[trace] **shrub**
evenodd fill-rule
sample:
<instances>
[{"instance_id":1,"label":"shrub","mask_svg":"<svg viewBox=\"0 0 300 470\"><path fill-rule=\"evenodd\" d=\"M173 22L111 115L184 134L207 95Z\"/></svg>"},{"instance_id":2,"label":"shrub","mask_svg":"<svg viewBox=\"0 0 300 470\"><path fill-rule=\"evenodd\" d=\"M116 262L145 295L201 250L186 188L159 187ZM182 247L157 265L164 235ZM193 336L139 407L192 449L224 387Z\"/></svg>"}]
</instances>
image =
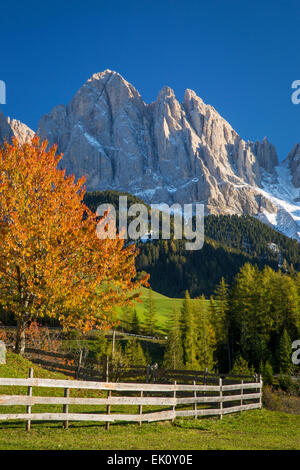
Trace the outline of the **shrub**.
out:
<instances>
[{"instance_id":1,"label":"shrub","mask_svg":"<svg viewBox=\"0 0 300 470\"><path fill-rule=\"evenodd\" d=\"M290 394L294 392L295 388L295 386L292 380L291 375L287 374L281 374L279 377L279 386L281 389L282 390Z\"/></svg>"},{"instance_id":2,"label":"shrub","mask_svg":"<svg viewBox=\"0 0 300 470\"><path fill-rule=\"evenodd\" d=\"M282 407L281 402L279 396L274 393L273 389L269 386L265 386L263 389L263 404L268 410L275 411L280 411Z\"/></svg>"},{"instance_id":3,"label":"shrub","mask_svg":"<svg viewBox=\"0 0 300 470\"><path fill-rule=\"evenodd\" d=\"M272 385L274 381L273 372L273 370L271 365L268 360L266 362L263 369L263 381L264 385L269 386L267 385Z\"/></svg>"},{"instance_id":4,"label":"shrub","mask_svg":"<svg viewBox=\"0 0 300 470\"><path fill-rule=\"evenodd\" d=\"M231 371L231 374L236 375L254 375L255 372L252 366L250 368L248 364L248 363L243 357L239 356L235 361L233 367Z\"/></svg>"},{"instance_id":5,"label":"shrub","mask_svg":"<svg viewBox=\"0 0 300 470\"><path fill-rule=\"evenodd\" d=\"M95 359L99 361L105 358L107 354L108 344L108 342L103 333L96 336L98 337L92 341L89 341L88 346L89 344L89 358Z\"/></svg>"}]
</instances>

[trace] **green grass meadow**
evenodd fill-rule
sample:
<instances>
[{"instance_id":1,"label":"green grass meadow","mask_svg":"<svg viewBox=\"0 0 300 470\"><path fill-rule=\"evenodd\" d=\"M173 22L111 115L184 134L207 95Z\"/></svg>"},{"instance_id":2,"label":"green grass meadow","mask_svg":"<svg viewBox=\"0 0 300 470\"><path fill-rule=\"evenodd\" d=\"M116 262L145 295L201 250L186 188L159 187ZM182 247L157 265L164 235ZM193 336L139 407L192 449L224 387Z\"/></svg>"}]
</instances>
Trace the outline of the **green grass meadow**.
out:
<instances>
[{"instance_id":1,"label":"green grass meadow","mask_svg":"<svg viewBox=\"0 0 300 470\"><path fill-rule=\"evenodd\" d=\"M25 422L12 420L4 422L0 421L0 449L45 450L69 450L73 449L84 450L141 450L145 449L156 450L231 450L238 449L253 450L260 449L267 450L300 449L300 415L294 415L262 409L243 412L224 416L223 421L216 418L191 418L177 419L174 423L168 422L145 423L140 427L134 423L122 423L112 424L107 432L103 423L85 422L70 422L69 429L63 429L62 422L32 422L30 432L25 431ZM63 375L47 371L12 353L7 353L7 365L0 365L0 377L28 377L28 367L34 367L34 377L49 378L65 378ZM63 390L47 388L33 388L33 394L43 396L62 396ZM70 406L70 412L105 412L104 406L75 406ZM62 405L35 405L31 412L62 412ZM0 387L0 394L26 394L26 387ZM103 392L79 390L71 390L71 396L104 396ZM25 412L25 406L4 407L0 405L0 413ZM113 406L111 412L128 411L132 412L132 407ZM147 412L147 406L142 410Z\"/></svg>"},{"instance_id":2,"label":"green grass meadow","mask_svg":"<svg viewBox=\"0 0 300 470\"><path fill-rule=\"evenodd\" d=\"M180 310L182 305L183 299L179 298L171 298L163 295L157 292L153 291L153 298L155 305L157 313L157 329L162 333L167 333L168 329L168 322L172 314L174 307ZM149 289L142 287L141 292L140 298L141 302L136 302L135 308L137 312L140 321L143 322L144 320L145 303L149 296ZM202 302L204 309L208 308L209 302L208 300L198 300L192 299L192 302ZM121 317L121 312L119 312L119 317Z\"/></svg>"}]
</instances>

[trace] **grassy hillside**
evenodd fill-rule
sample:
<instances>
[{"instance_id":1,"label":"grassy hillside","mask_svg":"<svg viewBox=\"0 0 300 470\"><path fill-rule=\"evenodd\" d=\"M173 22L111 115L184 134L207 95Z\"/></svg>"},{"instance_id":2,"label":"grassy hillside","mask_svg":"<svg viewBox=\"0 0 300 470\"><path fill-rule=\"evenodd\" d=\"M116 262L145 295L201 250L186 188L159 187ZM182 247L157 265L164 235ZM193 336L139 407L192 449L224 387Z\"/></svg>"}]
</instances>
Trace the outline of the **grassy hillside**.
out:
<instances>
[{"instance_id":1,"label":"grassy hillside","mask_svg":"<svg viewBox=\"0 0 300 470\"><path fill-rule=\"evenodd\" d=\"M267 450L300 449L300 415L290 415L280 412L273 412L262 409L224 416L222 421L214 418L200 419L179 419L174 422L146 423L140 427L133 423L112 424L108 432L102 424L79 422L71 422L68 430L63 429L61 422L32 422L32 428L30 432L25 432L25 423L20 421L0 422L0 450L8 449L13 450L18 449L63 450L79 449L110 450L140 450L145 449L156 450L174 449L172 450L207 449L211 450L218 449L248 449L252 450L261 449ZM0 365L0 377L27 377L28 367L33 365L30 362L9 352L7 365ZM33 366L36 377L62 378L62 375L46 371L37 366ZM34 395L62 395L63 390L33 388ZM24 412L24 407L0 407L0 413L7 412ZM1 387L0 394L7 393L27 393L18 386L18 391L7 387ZM72 396L83 396L87 393L91 396L91 392L72 390ZM70 406L75 411L92 410L92 407L80 407ZM47 411L61 411L61 406L50 406ZM34 406L32 412L41 411L38 406ZM117 412L118 406L113 406L112 413ZM96 411L105 411L98 406ZM121 411L126 411L124 406Z\"/></svg>"},{"instance_id":2,"label":"grassy hillside","mask_svg":"<svg viewBox=\"0 0 300 470\"><path fill-rule=\"evenodd\" d=\"M155 304L157 312L157 327L160 332L166 333L168 329L168 321L172 313L174 307L180 310L182 305L183 299L177 298L171 298L163 295L157 292L153 291L153 297ZM137 302L135 308L137 311L140 321L143 322L144 320L145 304L149 295L149 290L143 287L141 289L141 298L142 303ZM204 308L208 308L209 300L197 300L203 304ZM119 310L119 318L122 314ZM196 300L194 299L191 301L196 302Z\"/></svg>"},{"instance_id":3,"label":"grassy hillside","mask_svg":"<svg viewBox=\"0 0 300 470\"><path fill-rule=\"evenodd\" d=\"M27 378L29 368L34 368L34 377L44 378L63 379L67 378L63 374L49 371L44 369L25 358L17 354L11 352L7 352L7 364L0 364L0 377ZM7 387L0 387L0 393L3 393L3 388ZM17 390L21 390L18 387Z\"/></svg>"}]
</instances>

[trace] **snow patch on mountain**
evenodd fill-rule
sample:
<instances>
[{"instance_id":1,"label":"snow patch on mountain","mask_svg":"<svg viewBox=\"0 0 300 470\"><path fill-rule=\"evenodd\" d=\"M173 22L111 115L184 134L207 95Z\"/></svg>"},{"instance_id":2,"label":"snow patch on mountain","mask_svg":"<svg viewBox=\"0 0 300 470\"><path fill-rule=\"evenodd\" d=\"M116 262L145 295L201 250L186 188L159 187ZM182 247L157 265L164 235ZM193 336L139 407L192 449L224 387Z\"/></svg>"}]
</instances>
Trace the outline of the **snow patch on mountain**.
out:
<instances>
[{"instance_id":1,"label":"snow patch on mountain","mask_svg":"<svg viewBox=\"0 0 300 470\"><path fill-rule=\"evenodd\" d=\"M263 171L262 178L262 188L256 187L256 191L262 194L271 201L273 202L277 209L275 212L269 212L265 210L257 217L261 220L271 225L278 230L290 237L300 241L300 188L295 188L292 182L292 178L287 159L275 168L275 174L273 175Z\"/></svg>"}]
</instances>

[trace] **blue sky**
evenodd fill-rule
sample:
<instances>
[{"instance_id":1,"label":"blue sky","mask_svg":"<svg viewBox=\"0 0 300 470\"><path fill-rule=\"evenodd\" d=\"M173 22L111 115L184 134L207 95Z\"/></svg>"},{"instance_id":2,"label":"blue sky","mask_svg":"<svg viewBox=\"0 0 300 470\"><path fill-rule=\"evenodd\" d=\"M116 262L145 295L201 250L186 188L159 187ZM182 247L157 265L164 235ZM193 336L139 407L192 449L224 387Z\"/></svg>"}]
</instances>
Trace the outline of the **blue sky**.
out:
<instances>
[{"instance_id":1,"label":"blue sky","mask_svg":"<svg viewBox=\"0 0 300 470\"><path fill-rule=\"evenodd\" d=\"M140 0L30 1L16 1L0 5L0 32L1 46L0 79L7 83L7 104L0 107L4 114L21 120L36 130L39 118L59 103L68 103L76 91L92 74L108 68L119 72L138 89L146 102L153 102L162 86L167 85L173 88L178 99L182 100L185 88L192 88L206 102L214 106L244 139L259 140L266 136L275 144L280 158L284 157L300 139L300 106L291 103L291 83L300 78L299 32L300 28L300 2L295 0L250 1L232 0Z\"/></svg>"}]
</instances>

